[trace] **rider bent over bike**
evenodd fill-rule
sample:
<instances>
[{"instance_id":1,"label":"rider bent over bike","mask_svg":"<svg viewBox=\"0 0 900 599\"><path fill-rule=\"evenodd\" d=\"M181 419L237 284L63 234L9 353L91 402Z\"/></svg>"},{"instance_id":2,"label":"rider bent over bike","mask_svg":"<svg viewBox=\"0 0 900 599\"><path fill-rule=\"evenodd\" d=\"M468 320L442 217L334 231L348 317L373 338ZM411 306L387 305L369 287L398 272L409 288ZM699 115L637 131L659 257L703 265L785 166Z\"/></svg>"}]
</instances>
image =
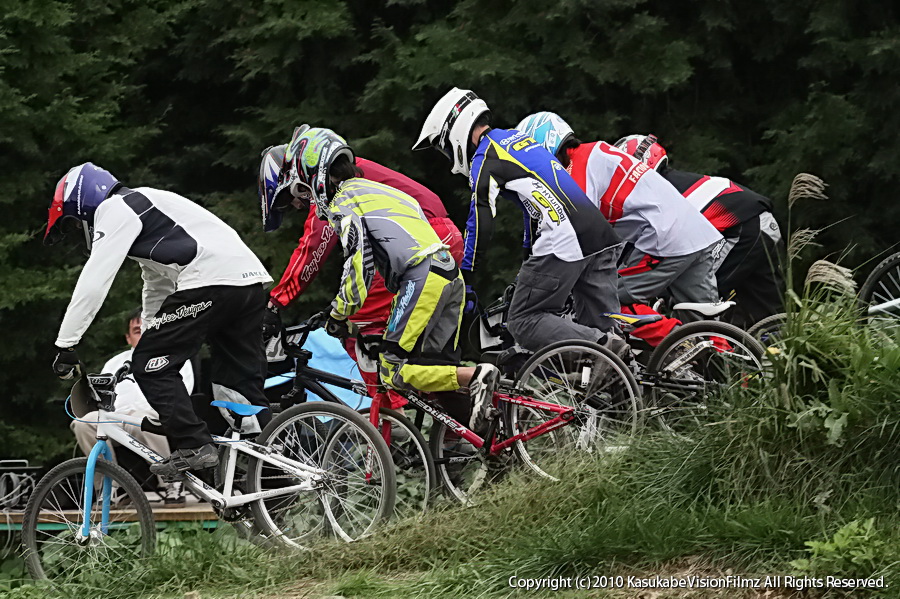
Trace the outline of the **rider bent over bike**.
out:
<instances>
[{"instance_id":1,"label":"rider bent over bike","mask_svg":"<svg viewBox=\"0 0 900 599\"><path fill-rule=\"evenodd\" d=\"M384 279L385 288L396 295L387 324L380 360L379 375L385 386L397 389L414 389L425 392L453 391L468 386L473 405L469 428L479 428L491 408L493 392L499 380L499 371L491 364L480 364L476 367L459 367L459 328L464 300L464 283L454 259L426 218L420 206L412 197L392 187L363 178L352 150L341 137L329 129L299 127L287 151L280 188L301 202L314 205L317 217L328 221L343 246L345 260L340 288L326 323L326 331L337 337L352 336L355 326L348 320L365 302L377 269Z\"/></svg>"},{"instance_id":2,"label":"rider bent over bike","mask_svg":"<svg viewBox=\"0 0 900 599\"><path fill-rule=\"evenodd\" d=\"M334 230L326 221L319 219L314 210L308 210L303 232L279 283L270 291L267 334L274 336L280 328L279 312L303 294L318 274L323 264L338 243ZM450 219L442 202L436 194L419 183L399 173L372 161L356 157L356 165L362 170L364 178L396 188L410 196L418 203L433 229L458 263L462 258L462 236ZM277 230L282 223L284 210L292 205L297 208L307 207L287 193L281 194L278 183L283 168L288 144L268 148L264 153L259 176L259 197L262 209L264 231L269 232ZM386 289L381 275L376 271L362 307L348 319L358 327L361 336L383 335L391 312L391 304L395 294ZM377 363L365 356L354 337L344 339L345 350L356 361L370 396L375 399L379 388ZM406 404L406 400L396 392L391 392L380 398L382 406L398 409Z\"/></svg>"},{"instance_id":3,"label":"rider bent over bike","mask_svg":"<svg viewBox=\"0 0 900 599\"><path fill-rule=\"evenodd\" d=\"M601 313L618 311L619 305L616 289L616 262L621 250L621 242L601 213L552 155L528 136L516 130L490 129L490 112L486 104L471 91L454 88L438 101L426 119L414 150L434 147L452 161L451 172L469 176L472 198L465 240L465 253L462 265L470 290L474 288L474 273L491 237L497 199L501 195L521 206L526 219L525 244L528 257L522 265L509 313L509 329L516 341L526 349L536 351L555 341L582 339L604 344L621 356L627 351L627 344L613 333L615 323ZM571 295L578 323L562 316Z\"/></svg>"},{"instance_id":4,"label":"rider bent over bike","mask_svg":"<svg viewBox=\"0 0 900 599\"><path fill-rule=\"evenodd\" d=\"M143 334L132 356L132 374L151 406L157 411L173 452L167 459L149 466L152 473L173 481L184 471L215 466L219 457L205 422L196 415L179 371L207 340L211 348L213 392L218 398L268 407L263 390L265 363L262 341L262 327L265 298L264 285L272 280L258 259L233 229L207 210L176 193L150 188L127 188L109 172L88 162L71 169L59 182L50 208L45 243L54 244L64 236L67 228L82 228L90 255L80 275L59 331L53 370L60 378L69 379L81 372L75 348L99 310L126 256L140 263L143 281ZM259 413L257 427L264 425L269 413Z\"/></svg>"}]
</instances>

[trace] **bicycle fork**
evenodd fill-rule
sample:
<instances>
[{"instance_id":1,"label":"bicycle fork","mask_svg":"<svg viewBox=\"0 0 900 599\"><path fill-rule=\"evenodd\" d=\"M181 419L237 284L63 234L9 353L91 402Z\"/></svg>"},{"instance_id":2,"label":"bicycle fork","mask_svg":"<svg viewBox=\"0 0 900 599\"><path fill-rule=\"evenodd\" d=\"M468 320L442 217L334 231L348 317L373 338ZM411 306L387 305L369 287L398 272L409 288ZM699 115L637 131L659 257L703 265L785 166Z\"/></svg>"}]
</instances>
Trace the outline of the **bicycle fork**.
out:
<instances>
[{"instance_id":1,"label":"bicycle fork","mask_svg":"<svg viewBox=\"0 0 900 599\"><path fill-rule=\"evenodd\" d=\"M98 439L89 456L85 470L84 491L83 520L81 530L80 540L86 544L90 539L91 527L90 516L94 490L94 476L97 459L101 456L109 462L113 461L112 451L105 439ZM102 497L101 517L100 530L102 534L108 534L109 517L112 489L112 479L108 476L104 476L101 489Z\"/></svg>"}]
</instances>

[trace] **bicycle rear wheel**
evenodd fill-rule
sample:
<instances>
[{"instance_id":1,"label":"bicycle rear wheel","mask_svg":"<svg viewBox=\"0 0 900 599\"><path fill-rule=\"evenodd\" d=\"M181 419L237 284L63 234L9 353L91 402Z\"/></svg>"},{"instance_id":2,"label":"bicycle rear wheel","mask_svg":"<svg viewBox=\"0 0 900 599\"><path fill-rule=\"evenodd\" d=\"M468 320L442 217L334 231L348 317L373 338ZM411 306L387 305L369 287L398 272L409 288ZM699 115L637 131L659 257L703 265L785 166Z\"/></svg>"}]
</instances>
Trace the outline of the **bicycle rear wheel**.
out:
<instances>
[{"instance_id":1,"label":"bicycle rear wheel","mask_svg":"<svg viewBox=\"0 0 900 599\"><path fill-rule=\"evenodd\" d=\"M133 577L140 574L140 561L153 553L156 542L156 530L149 502L138 484L131 475L119 466L104 460L96 460L94 492L90 509L90 523L88 536L83 535L84 491L87 458L76 458L62 463L49 471L41 480L27 503L21 531L25 562L33 578L87 584L95 583L104 585L123 576ZM107 523L103 523L104 483L108 479L110 486Z\"/></svg>"},{"instance_id":2,"label":"bicycle rear wheel","mask_svg":"<svg viewBox=\"0 0 900 599\"><path fill-rule=\"evenodd\" d=\"M859 292L859 302L866 321L870 326L876 327L889 333L896 333L900 327L900 251L888 257L876 266L864 283Z\"/></svg>"},{"instance_id":3,"label":"bicycle rear wheel","mask_svg":"<svg viewBox=\"0 0 900 599\"><path fill-rule=\"evenodd\" d=\"M651 410L666 431L681 433L707 422L710 405L715 401L727 408L727 391L737 387L744 387L761 379L764 371L764 348L756 339L733 325L716 321L700 321L679 326L662 341L650 357L647 368L647 378L654 381Z\"/></svg>"},{"instance_id":4,"label":"bicycle rear wheel","mask_svg":"<svg viewBox=\"0 0 900 599\"><path fill-rule=\"evenodd\" d=\"M397 480L397 499L395 505L395 512L400 518L424 512L428 509L437 484L437 474L433 456L424 435L402 412L382 407L379 412L379 423L378 430L383 439L385 435L384 426L390 426L389 449L396 470ZM364 409L359 412L370 422L370 409Z\"/></svg>"},{"instance_id":5,"label":"bicycle rear wheel","mask_svg":"<svg viewBox=\"0 0 900 599\"><path fill-rule=\"evenodd\" d=\"M629 442L629 437L635 434L640 424L642 403L640 389L626 364L608 349L588 341L570 340L555 343L532 356L521 370L516 382L516 390L537 400L574 409L574 419L568 424L527 441L516 441L514 451L526 466L539 474L556 480L564 473L566 456L578 451L599 451L610 452L623 449ZM558 414L512 403L505 403L512 436L552 420Z\"/></svg>"},{"instance_id":6,"label":"bicycle rear wheel","mask_svg":"<svg viewBox=\"0 0 900 599\"><path fill-rule=\"evenodd\" d=\"M261 433L258 443L269 447L288 458L326 471L326 478L316 490L291 493L257 501L250 506L257 525L263 533L289 547L303 547L316 537L329 533L348 541L355 540L369 534L378 524L392 517L396 496L396 475L387 445L371 425L353 410L344 406L323 402L312 402L292 407L275 417ZM253 458L248 465L248 488L250 493L277 489L303 482L275 465Z\"/></svg>"}]
</instances>

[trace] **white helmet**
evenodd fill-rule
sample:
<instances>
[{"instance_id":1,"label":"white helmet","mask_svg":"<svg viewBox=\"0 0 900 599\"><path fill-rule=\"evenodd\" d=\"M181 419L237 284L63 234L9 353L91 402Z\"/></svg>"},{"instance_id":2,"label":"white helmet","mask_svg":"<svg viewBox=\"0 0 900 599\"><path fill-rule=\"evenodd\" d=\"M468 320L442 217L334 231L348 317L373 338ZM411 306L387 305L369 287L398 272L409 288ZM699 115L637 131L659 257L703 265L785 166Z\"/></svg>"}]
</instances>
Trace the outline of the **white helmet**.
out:
<instances>
[{"instance_id":1,"label":"white helmet","mask_svg":"<svg viewBox=\"0 0 900 599\"><path fill-rule=\"evenodd\" d=\"M434 147L452 161L451 172L468 176L470 172L470 160L471 130L476 120L486 112L490 116L490 111L485 102L470 90L465 90L454 87L437 102L426 119L417 142L412 149L417 150Z\"/></svg>"},{"instance_id":2,"label":"white helmet","mask_svg":"<svg viewBox=\"0 0 900 599\"><path fill-rule=\"evenodd\" d=\"M515 128L542 144L550 153L556 156L559 149L567 140L574 137L574 133L571 127L560 117L554 113L545 111L536 113L524 118Z\"/></svg>"}]
</instances>

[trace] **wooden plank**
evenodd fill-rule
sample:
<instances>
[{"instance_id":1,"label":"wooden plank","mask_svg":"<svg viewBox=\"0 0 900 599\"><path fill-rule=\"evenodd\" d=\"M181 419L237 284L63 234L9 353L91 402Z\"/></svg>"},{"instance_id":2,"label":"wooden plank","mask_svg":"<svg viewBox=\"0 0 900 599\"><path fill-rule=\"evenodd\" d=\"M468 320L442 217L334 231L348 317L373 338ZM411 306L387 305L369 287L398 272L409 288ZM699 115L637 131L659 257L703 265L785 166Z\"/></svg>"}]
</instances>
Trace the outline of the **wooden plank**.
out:
<instances>
[{"instance_id":1,"label":"wooden plank","mask_svg":"<svg viewBox=\"0 0 900 599\"><path fill-rule=\"evenodd\" d=\"M206 503L190 504L183 507L152 507L154 518L157 522L180 521L205 521L218 519L210 505ZM65 510L61 512L43 512L39 520L40 523L52 523L75 522L80 518L80 513L76 510ZM112 509L110 513L110 520L114 522L125 522L136 521L136 510ZM22 524L24 511L10 511L4 513L0 523Z\"/></svg>"}]
</instances>

